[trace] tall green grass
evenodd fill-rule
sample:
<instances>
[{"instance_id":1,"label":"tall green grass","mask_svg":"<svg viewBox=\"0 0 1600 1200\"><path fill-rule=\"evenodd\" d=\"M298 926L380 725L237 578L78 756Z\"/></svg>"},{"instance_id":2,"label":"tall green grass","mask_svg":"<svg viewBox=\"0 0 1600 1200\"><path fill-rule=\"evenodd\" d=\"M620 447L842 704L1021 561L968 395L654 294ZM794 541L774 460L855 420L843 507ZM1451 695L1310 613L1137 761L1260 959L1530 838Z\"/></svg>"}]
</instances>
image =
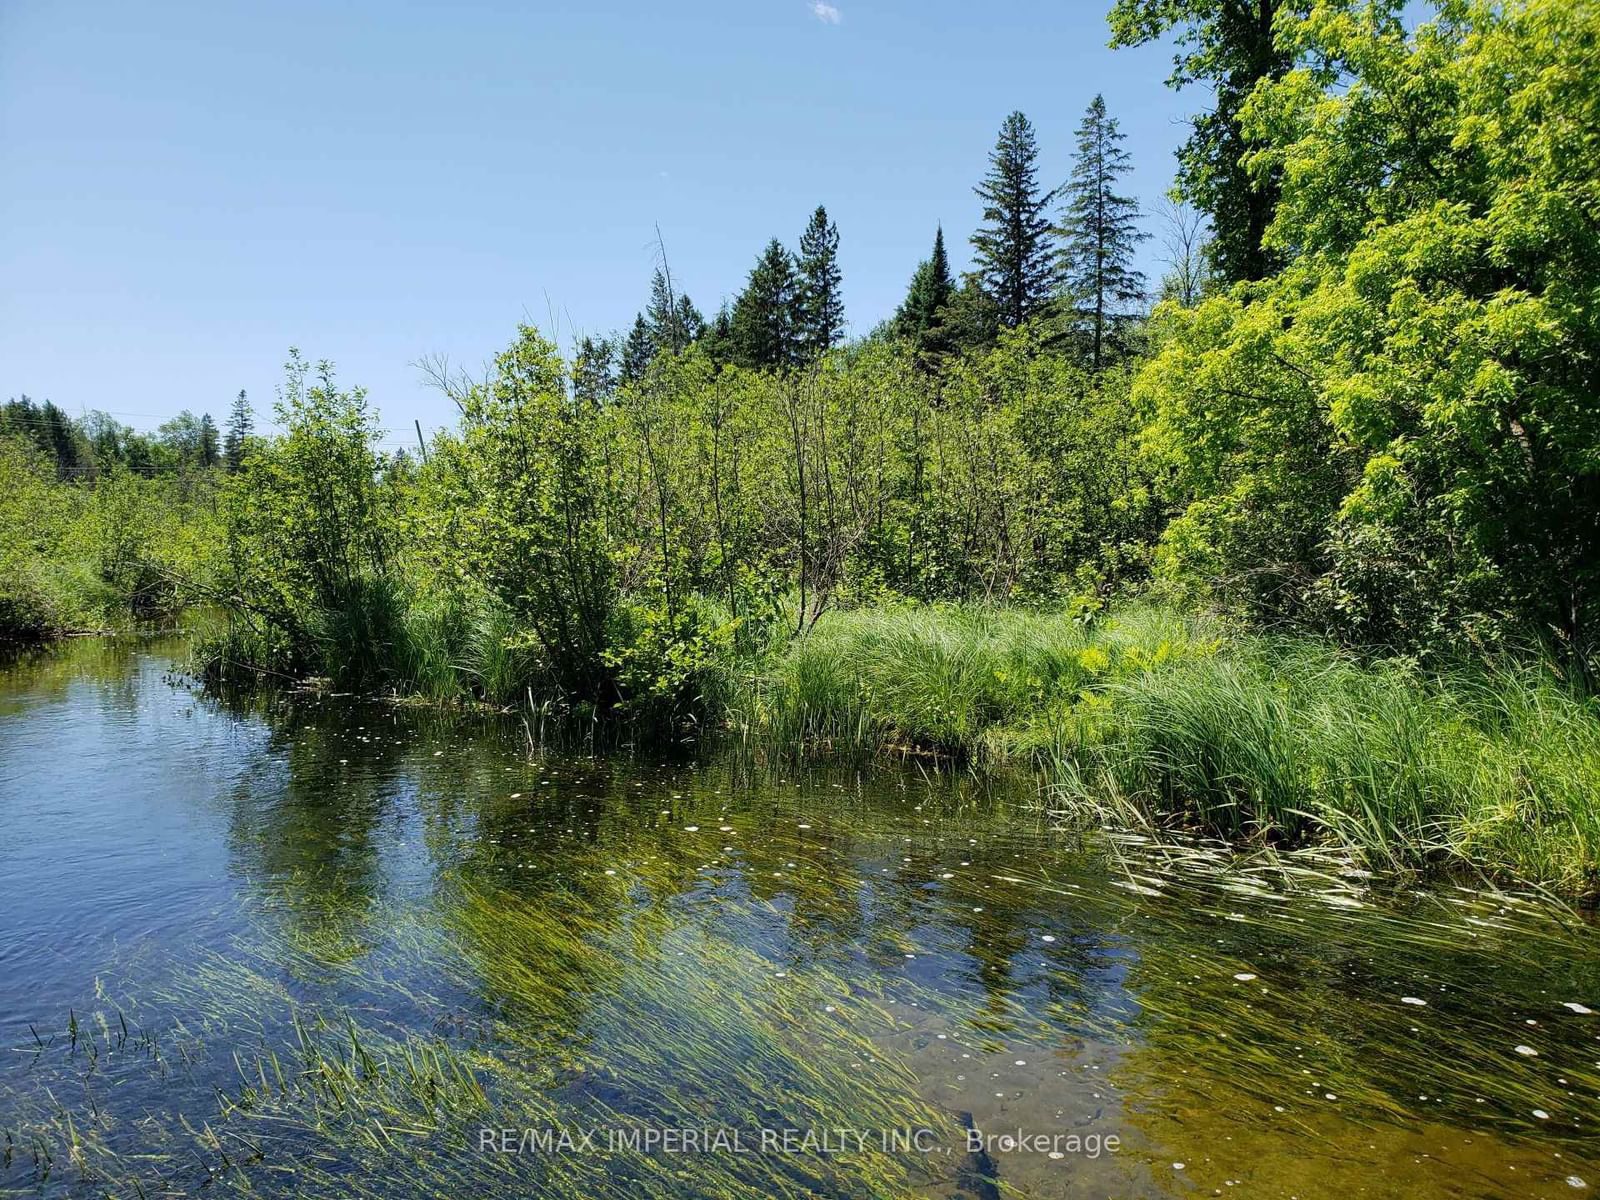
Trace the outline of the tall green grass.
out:
<instances>
[{"instance_id":1,"label":"tall green grass","mask_svg":"<svg viewBox=\"0 0 1600 1200\"><path fill-rule=\"evenodd\" d=\"M1414 868L1450 862L1591 895L1600 890L1600 708L1543 662L1425 672L1406 662L1365 661L1318 641L1243 636L1216 622L1145 608L1085 621L1058 614L925 608L834 614L794 645L736 701L737 721L769 744L816 753L926 750L968 760L1027 763L1043 769L1049 799L1061 812L1112 822L1188 828L1239 842L1334 845L1376 868Z\"/></svg>"}]
</instances>

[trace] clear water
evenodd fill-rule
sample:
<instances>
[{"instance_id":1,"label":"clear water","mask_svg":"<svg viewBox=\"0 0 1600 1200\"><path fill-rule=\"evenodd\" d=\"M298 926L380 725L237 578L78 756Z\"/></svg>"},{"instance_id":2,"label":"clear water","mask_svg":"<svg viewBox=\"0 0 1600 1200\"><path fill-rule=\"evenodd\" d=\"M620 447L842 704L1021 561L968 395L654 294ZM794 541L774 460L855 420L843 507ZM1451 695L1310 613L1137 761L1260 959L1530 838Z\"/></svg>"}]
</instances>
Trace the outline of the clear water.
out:
<instances>
[{"instance_id":1,"label":"clear water","mask_svg":"<svg viewBox=\"0 0 1600 1200\"><path fill-rule=\"evenodd\" d=\"M905 768L796 770L731 755L697 763L529 751L523 727L333 697L223 703L170 675L181 642L77 641L0 667L0 1195L535 1195L1578 1197L1600 1188L1600 942L1590 919L1538 898L1486 889L1381 887L1331 861L1260 857L1056 829L1031 788Z\"/></svg>"}]
</instances>

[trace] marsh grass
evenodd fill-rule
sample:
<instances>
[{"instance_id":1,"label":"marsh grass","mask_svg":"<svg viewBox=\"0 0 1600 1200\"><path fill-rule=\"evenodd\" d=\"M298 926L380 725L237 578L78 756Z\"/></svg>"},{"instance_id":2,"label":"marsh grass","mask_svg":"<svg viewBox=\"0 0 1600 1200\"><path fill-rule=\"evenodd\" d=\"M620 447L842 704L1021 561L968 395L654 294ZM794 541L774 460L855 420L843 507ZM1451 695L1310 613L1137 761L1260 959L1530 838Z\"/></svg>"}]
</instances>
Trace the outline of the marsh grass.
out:
<instances>
[{"instance_id":1,"label":"marsh grass","mask_svg":"<svg viewBox=\"0 0 1600 1200\"><path fill-rule=\"evenodd\" d=\"M672 1155L629 1144L592 1153L484 1153L478 1147L479 1129L699 1128L744 1130L752 1146L761 1128L927 1128L954 1137L950 1118L916 1097L909 1069L880 1040L896 1024L873 983L823 970L777 977L771 960L731 938L681 924L659 908L633 907L656 883L637 866L624 880L606 877L596 863L575 870L595 884L532 899L481 885L452 887L436 920L393 922L387 945L349 978L359 1003L307 1005L300 981L356 969L324 957L322 939L289 930L287 940L207 958L149 1001L144 1012L178 1014L159 1046L149 1053L112 1055L117 1018L94 1025L108 1048L89 1061L89 1033L41 1039L34 1053L66 1076L39 1069L41 1088L15 1101L0 1138L12 1155L0 1184L50 1185L120 1196L269 1194L292 1186L296 1195L377 1197L499 1195L606 1197L909 1195L929 1181L921 1157L872 1148L842 1158L824 1153ZM136 1090L140 1080L160 1086L161 1104L136 1122L94 1096Z\"/></svg>"},{"instance_id":2,"label":"marsh grass","mask_svg":"<svg viewBox=\"0 0 1600 1200\"><path fill-rule=\"evenodd\" d=\"M1338 846L1371 866L1404 870L1449 863L1588 895L1600 888L1600 722L1595 703L1539 661L1425 671L1405 661L1365 660L1321 642L1245 636L1217 622L1141 608L1083 621L1060 614L933 608L832 613L742 693L735 723L768 745L809 753L930 752L982 764L1023 763L1040 768L1054 809L1120 826L1188 828L1240 843Z\"/></svg>"}]
</instances>

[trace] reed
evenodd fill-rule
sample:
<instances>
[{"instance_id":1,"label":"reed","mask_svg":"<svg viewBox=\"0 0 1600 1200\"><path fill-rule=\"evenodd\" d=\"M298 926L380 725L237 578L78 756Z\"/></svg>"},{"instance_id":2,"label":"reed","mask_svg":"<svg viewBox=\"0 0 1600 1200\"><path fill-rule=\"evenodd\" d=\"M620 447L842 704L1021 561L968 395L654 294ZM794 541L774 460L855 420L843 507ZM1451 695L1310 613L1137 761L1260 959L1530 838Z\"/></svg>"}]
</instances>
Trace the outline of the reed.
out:
<instances>
[{"instance_id":1,"label":"reed","mask_svg":"<svg viewBox=\"0 0 1600 1200\"><path fill-rule=\"evenodd\" d=\"M1053 807L1062 813L1115 825L1183 827L1242 843L1339 846L1371 866L1406 870L1445 864L1523 879L1586 896L1600 890L1600 730L1595 701L1541 659L1425 670L1408 661L1363 658L1318 640L1251 637L1214 621L1141 608L1087 620L1062 614L935 608L834 613L793 646L736 701L735 724L769 747L804 753L930 752L976 763L1039 767Z\"/></svg>"}]
</instances>

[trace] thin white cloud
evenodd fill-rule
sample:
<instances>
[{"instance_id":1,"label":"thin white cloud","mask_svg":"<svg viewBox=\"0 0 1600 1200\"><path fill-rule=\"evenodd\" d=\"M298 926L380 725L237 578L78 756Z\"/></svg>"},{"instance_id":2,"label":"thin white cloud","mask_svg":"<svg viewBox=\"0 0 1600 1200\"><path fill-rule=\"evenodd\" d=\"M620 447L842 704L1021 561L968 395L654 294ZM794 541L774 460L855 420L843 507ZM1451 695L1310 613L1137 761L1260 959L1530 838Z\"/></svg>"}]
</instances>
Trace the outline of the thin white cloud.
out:
<instances>
[{"instance_id":1,"label":"thin white cloud","mask_svg":"<svg viewBox=\"0 0 1600 1200\"><path fill-rule=\"evenodd\" d=\"M842 15L839 9L825 0L815 0L811 5L811 13L820 21L827 24L837 25L841 23Z\"/></svg>"}]
</instances>

